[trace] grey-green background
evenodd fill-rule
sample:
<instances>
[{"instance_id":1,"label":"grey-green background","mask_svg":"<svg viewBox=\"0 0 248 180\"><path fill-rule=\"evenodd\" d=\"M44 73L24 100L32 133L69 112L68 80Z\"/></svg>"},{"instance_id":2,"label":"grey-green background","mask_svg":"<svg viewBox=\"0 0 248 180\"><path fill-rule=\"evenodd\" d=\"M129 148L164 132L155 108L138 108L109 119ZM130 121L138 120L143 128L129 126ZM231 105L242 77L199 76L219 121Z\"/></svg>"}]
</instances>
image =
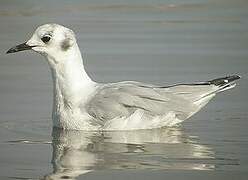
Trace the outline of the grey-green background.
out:
<instances>
[{"instance_id":1,"label":"grey-green background","mask_svg":"<svg viewBox=\"0 0 248 180\"><path fill-rule=\"evenodd\" d=\"M248 90L248 2L244 0L128 0L124 1L118 0L56 0L52 1L24 0L0 0L0 179L28 179L53 178L104 179L116 178L123 179L144 179L187 178L192 179L205 178L213 174L216 179L223 178L246 178L248 167L248 110ZM68 132L52 131L51 111L52 105L52 83L49 69L43 57L31 52L24 52L16 54L6 55L5 52L12 46L25 41L30 37L37 26L49 22L62 24L73 29L77 35L78 43L83 53L85 67L90 76L97 82L114 82L124 80L135 80L150 83L167 85L176 83L202 81L231 74L240 74L242 78L235 89L220 94L199 113L185 122L179 127L148 131L102 133Z\"/></svg>"}]
</instances>

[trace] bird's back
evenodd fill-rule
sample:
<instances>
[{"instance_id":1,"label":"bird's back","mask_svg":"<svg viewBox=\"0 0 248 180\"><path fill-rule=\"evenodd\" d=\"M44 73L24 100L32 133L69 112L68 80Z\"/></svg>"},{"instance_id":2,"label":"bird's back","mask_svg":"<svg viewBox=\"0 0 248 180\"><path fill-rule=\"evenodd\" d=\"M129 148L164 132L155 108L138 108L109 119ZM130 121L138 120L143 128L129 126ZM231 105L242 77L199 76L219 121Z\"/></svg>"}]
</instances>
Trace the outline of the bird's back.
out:
<instances>
[{"instance_id":1,"label":"bird's back","mask_svg":"<svg viewBox=\"0 0 248 180\"><path fill-rule=\"evenodd\" d=\"M170 126L181 122L191 116L198 111L212 99L215 95L217 93L226 89L234 87L233 81L240 78L239 76L228 76L230 77L220 78L205 82L189 84L179 84L165 87L152 85L129 81L107 84L100 86L95 95L88 103L86 108L89 114L96 119L106 129L144 129L165 126Z\"/></svg>"}]
</instances>

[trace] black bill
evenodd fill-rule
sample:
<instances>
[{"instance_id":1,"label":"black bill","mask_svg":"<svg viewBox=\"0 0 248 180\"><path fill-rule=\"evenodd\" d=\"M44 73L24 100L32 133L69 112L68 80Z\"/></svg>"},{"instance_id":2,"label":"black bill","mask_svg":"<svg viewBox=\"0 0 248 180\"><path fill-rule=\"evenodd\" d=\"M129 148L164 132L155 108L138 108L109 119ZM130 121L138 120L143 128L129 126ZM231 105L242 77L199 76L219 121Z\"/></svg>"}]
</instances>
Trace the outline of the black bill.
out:
<instances>
[{"instance_id":1,"label":"black bill","mask_svg":"<svg viewBox=\"0 0 248 180\"><path fill-rule=\"evenodd\" d=\"M6 54L11 53L13 53L21 51L33 49L31 48L35 46L30 46L25 43L27 42L23 43L13 47L6 52Z\"/></svg>"}]
</instances>

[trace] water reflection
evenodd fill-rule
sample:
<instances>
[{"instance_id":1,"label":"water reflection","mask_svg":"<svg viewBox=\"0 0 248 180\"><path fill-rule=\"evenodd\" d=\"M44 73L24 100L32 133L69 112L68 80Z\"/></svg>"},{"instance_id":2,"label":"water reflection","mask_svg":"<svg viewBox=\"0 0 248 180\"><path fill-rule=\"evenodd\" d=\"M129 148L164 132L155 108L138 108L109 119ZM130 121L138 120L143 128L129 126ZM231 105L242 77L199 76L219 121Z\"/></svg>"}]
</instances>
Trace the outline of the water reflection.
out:
<instances>
[{"instance_id":1,"label":"water reflection","mask_svg":"<svg viewBox=\"0 0 248 180\"><path fill-rule=\"evenodd\" d=\"M198 140L194 137L189 136L179 127L174 128L131 131L109 132L96 132L74 131L67 131L56 129L54 129L52 134L53 138L52 144L53 148L53 154L52 159L53 169L52 173L43 177L46 179L61 179L59 178L73 179L80 175L84 174L91 171L102 169L155 169L194 169L205 170L214 169L215 167L213 163L214 155L212 149L204 145L199 144Z\"/></svg>"}]
</instances>

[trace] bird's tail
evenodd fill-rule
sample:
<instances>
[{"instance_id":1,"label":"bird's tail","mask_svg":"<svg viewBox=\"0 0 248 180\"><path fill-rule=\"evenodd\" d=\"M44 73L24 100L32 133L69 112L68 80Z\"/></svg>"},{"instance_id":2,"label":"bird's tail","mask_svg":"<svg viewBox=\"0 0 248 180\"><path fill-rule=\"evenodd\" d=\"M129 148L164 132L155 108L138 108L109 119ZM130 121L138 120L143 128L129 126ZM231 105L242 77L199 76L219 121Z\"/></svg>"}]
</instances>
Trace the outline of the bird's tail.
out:
<instances>
[{"instance_id":1,"label":"bird's tail","mask_svg":"<svg viewBox=\"0 0 248 180\"><path fill-rule=\"evenodd\" d=\"M220 78L215 79L208 81L209 85L214 85L214 90L205 96L215 93L213 94L215 94L232 88L236 86L237 85L233 82L236 81L238 79L242 78L241 77L237 75L231 75L233 76L228 76Z\"/></svg>"},{"instance_id":2,"label":"bird's tail","mask_svg":"<svg viewBox=\"0 0 248 180\"><path fill-rule=\"evenodd\" d=\"M215 93L221 92L226 90L229 89L230 89L236 86L237 85L233 82L241 78L241 76L237 75L231 75L233 76L229 76L221 78L214 79L210 81L207 81L211 84L217 86L215 87L219 87L218 88Z\"/></svg>"},{"instance_id":3,"label":"bird's tail","mask_svg":"<svg viewBox=\"0 0 248 180\"><path fill-rule=\"evenodd\" d=\"M212 86L211 91L210 91L203 96L202 96L198 99L195 100L194 103L200 105L200 106L204 106L214 95L218 93L235 87L236 85L237 84L233 82L241 78L241 76L237 75L231 75L233 76L228 76L211 80L206 82L206 85Z\"/></svg>"}]
</instances>

